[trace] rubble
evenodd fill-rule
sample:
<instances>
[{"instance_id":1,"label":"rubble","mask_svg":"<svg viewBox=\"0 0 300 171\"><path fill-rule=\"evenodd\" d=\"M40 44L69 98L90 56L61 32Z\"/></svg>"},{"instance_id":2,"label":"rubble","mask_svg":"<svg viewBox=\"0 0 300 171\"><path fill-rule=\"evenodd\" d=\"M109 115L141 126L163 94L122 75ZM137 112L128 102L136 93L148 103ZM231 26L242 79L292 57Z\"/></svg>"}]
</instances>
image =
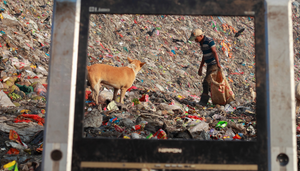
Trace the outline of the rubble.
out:
<instances>
[{"instance_id":1,"label":"rubble","mask_svg":"<svg viewBox=\"0 0 300 171\"><path fill-rule=\"evenodd\" d=\"M83 137L139 139L185 139L231 141L245 141L256 140L255 75L254 18L246 17L201 16L135 15L102 15L91 15L88 46L88 54L89 64L102 63L119 67L128 65L127 58L138 59L146 63L136 78L132 87L126 92L124 105L112 100L113 92L111 87L105 85L99 96L99 106L92 100L89 86L86 90L86 98L84 118L83 122L84 130ZM49 55L51 35L52 1L48 0L35 1L31 0L0 1L0 155L1 160L0 167L16 167L25 171L35 169L40 165L43 148L43 126L46 113L46 99ZM206 107L198 106L202 89L203 78L197 75L202 55L198 44L187 40L193 28L201 28L206 34L214 39L224 74L236 96L236 100L227 105L212 105L211 99ZM299 56L300 52L298 36L299 22L299 4L296 0L293 4L293 21L295 61L295 80L299 82Z\"/></svg>"}]
</instances>

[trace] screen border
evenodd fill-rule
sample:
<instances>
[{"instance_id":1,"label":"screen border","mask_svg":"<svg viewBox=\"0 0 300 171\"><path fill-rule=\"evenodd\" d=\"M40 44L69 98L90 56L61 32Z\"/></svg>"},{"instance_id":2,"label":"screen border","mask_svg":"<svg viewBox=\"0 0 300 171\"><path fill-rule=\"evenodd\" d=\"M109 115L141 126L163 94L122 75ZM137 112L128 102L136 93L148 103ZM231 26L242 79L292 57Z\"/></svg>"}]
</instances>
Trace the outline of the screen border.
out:
<instances>
[{"instance_id":1,"label":"screen border","mask_svg":"<svg viewBox=\"0 0 300 171\"><path fill-rule=\"evenodd\" d=\"M85 0L81 4L78 55L75 108L73 143L72 170L83 170L80 164L83 161L115 162L138 163L179 163L202 164L254 164L258 165L258 170L268 170L267 129L267 84L266 80L267 68L266 62L265 19L265 6L264 1L260 0L170 0L109 0ZM216 16L250 16L255 18L255 74L257 99L256 104L257 130L257 141L218 141L172 140L110 139L82 138L83 128L82 122L84 110L86 78L87 72L86 68L87 62L87 56L89 21L90 14L134 14L157 15L191 15L195 16L199 15ZM158 153L158 148L178 148L182 149L182 153ZM90 7L94 7L93 11Z\"/></svg>"}]
</instances>

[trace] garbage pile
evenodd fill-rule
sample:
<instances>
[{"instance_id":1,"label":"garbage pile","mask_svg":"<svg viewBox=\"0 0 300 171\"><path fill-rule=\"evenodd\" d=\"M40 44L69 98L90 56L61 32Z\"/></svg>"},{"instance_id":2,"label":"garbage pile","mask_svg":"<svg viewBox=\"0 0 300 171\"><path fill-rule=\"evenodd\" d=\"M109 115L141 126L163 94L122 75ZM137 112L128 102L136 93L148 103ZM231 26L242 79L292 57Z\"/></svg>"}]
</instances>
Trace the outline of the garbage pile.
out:
<instances>
[{"instance_id":1,"label":"garbage pile","mask_svg":"<svg viewBox=\"0 0 300 171\"><path fill-rule=\"evenodd\" d=\"M295 1L293 2L292 3L292 11L293 29L293 37L294 49L293 47L294 53L294 79L295 83L299 82L300 80L300 46L299 33L300 29L299 25L300 21L300 3L299 1ZM299 111L297 111L295 112L299 115L296 116L296 123L297 143L298 169L300 165L300 144L300 118Z\"/></svg>"},{"instance_id":2,"label":"garbage pile","mask_svg":"<svg viewBox=\"0 0 300 171\"><path fill-rule=\"evenodd\" d=\"M157 91L150 91L138 89L133 89L126 93L128 97L123 104L110 100L113 96L113 92L105 88L99 96L100 104L100 112L98 106L94 106L94 102L92 100L88 90L87 95L85 118L83 124L85 128L84 137L118 138L135 139L175 139L222 140L255 140L256 130L255 103L248 103L243 106L235 106L235 104L228 104L224 106L217 105L215 106L202 107L189 103L194 99L180 99L163 92Z\"/></svg>"},{"instance_id":3,"label":"garbage pile","mask_svg":"<svg viewBox=\"0 0 300 171\"><path fill-rule=\"evenodd\" d=\"M232 85L234 93L237 94L237 102L242 103L251 101L249 87L255 87L255 81L254 72L255 68L254 37L254 25L253 18L247 17L223 17L201 16L196 17L186 16L165 16L129 15L107 15L92 15L90 21L88 56L91 64L98 63L102 63L117 66L126 66L127 56L147 62L142 71L138 75L134 86L141 87L146 87L150 90L155 91L163 91L175 94L180 94L185 97L193 96L197 99L202 90L202 78L197 75L202 57L202 53L198 43L187 41L193 28L200 28L204 31L206 35L212 37L215 41L222 67L227 78Z\"/></svg>"},{"instance_id":4,"label":"garbage pile","mask_svg":"<svg viewBox=\"0 0 300 171\"><path fill-rule=\"evenodd\" d=\"M26 171L33 170L39 166L41 161L43 148L43 134L46 110L46 103L48 68L50 43L51 37L51 22L53 6L52 1L46 0L37 1L27 0L11 0L7 1L0 1L0 157L0 169L13 170L18 169L22 171Z\"/></svg>"},{"instance_id":5,"label":"garbage pile","mask_svg":"<svg viewBox=\"0 0 300 171\"><path fill-rule=\"evenodd\" d=\"M254 18L248 17L196 16L140 15L103 15L91 15L88 46L88 54L89 64L101 63L120 67L128 65L127 57L140 60L147 63L138 74L133 85L126 93L124 104L111 100L113 95L111 87L104 85L99 97L100 105L96 105L91 96L91 92L88 85L86 91L86 100L84 118L84 137L139 139L185 139L226 141L227 140L243 140L247 141L256 139L255 80ZM52 1L46 0L10 0L0 2L0 162L0 169L13 170L17 168L23 171L36 169L40 165L43 148L43 138L44 120L46 113L46 99L49 55L51 35ZM197 75L202 57L202 53L198 43L187 41L193 28L201 28L207 36L212 37L216 43L216 47L224 73L236 97L234 102L224 105L213 105L210 100L207 106L202 107L198 105L202 91L202 83L204 76ZM295 50L295 79L299 81L298 63L299 41L297 37L299 14L299 4L293 2L293 18Z\"/></svg>"},{"instance_id":6,"label":"garbage pile","mask_svg":"<svg viewBox=\"0 0 300 171\"><path fill-rule=\"evenodd\" d=\"M300 30L300 10L299 6L300 4L298 1L294 1L293 3L292 1L293 11L292 15L293 25L293 34L294 52L294 66L295 82L299 82L300 80L300 44L299 36Z\"/></svg>"},{"instance_id":7,"label":"garbage pile","mask_svg":"<svg viewBox=\"0 0 300 171\"><path fill-rule=\"evenodd\" d=\"M256 132L255 99L251 97L250 89L254 89L255 85L254 72L255 68L254 29L254 19L250 17L172 16L161 15L157 16L151 15L112 15L103 14L91 16L90 23L88 51L89 64L102 63L119 67L128 66L127 57L146 62L136 79L131 90L127 91L124 105L111 100L113 96L112 88L106 85L99 98L100 107L95 105L91 98L90 89L87 89L85 119L84 123L85 131L84 137L107 137L141 139L170 139L231 140L236 139L251 140L255 139ZM215 40L218 53L224 73L236 96L236 101L224 106L208 104L205 108L197 105L200 99L203 78L197 75L202 56L199 43L187 41L193 28L201 28L207 36L211 37Z\"/></svg>"}]
</instances>

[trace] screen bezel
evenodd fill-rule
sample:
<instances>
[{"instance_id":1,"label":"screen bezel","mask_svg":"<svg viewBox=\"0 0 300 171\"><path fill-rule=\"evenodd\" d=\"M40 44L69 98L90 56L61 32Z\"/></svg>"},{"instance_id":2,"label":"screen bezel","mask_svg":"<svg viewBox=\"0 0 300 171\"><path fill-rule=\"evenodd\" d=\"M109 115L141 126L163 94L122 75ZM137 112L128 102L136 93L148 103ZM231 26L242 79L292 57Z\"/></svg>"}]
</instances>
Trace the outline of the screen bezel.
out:
<instances>
[{"instance_id":1,"label":"screen bezel","mask_svg":"<svg viewBox=\"0 0 300 171\"><path fill-rule=\"evenodd\" d=\"M78 61L76 87L75 116L74 122L72 170L81 170L80 165L80 161L122 162L141 163L173 163L232 164L257 164L260 170L267 170L268 166L267 135L267 114L266 71L267 67L266 62L265 27L265 17L264 19L265 6L264 1L260 0L249 1L247 0L144 0L137 1L133 0L103 0L99 1L89 0L81 1L80 24L78 55ZM82 122L84 114L85 92L87 56L89 21L90 14L104 14L134 14L157 15L191 15L195 16L199 15L218 16L250 16L255 18L255 74L257 99L256 102L257 127L257 141L215 141L181 140L153 140L133 139L129 140L125 139L108 139L82 138L83 128ZM182 153L159 153L157 148L178 148L182 149ZM89 12L90 7L97 7L99 12Z\"/></svg>"}]
</instances>

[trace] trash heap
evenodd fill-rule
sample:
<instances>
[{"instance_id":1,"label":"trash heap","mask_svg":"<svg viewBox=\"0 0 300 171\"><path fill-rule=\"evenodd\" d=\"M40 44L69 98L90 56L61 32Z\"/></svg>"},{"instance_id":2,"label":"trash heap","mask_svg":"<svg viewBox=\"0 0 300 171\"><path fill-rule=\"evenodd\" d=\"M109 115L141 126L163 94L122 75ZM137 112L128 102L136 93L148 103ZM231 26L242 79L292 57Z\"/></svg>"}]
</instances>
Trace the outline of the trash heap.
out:
<instances>
[{"instance_id":1,"label":"trash heap","mask_svg":"<svg viewBox=\"0 0 300 171\"><path fill-rule=\"evenodd\" d=\"M35 1L29 0L10 0L8 1L0 1L0 157L0 169L14 170L18 168L23 171L27 171L35 169L41 162L43 147L43 134L46 110L46 103L48 68L50 43L51 37L51 22L53 6L52 1L46 0Z\"/></svg>"},{"instance_id":2,"label":"trash heap","mask_svg":"<svg viewBox=\"0 0 300 171\"><path fill-rule=\"evenodd\" d=\"M214 38L223 70L233 89L237 97L237 101L241 103L250 102L250 98L249 87L255 87L255 79L254 75L255 65L254 61L255 57L254 50L254 21L249 17L223 17L201 16L197 17L185 16L158 16L136 15L92 15L90 21L90 26L88 52L88 56L91 64L98 63L103 63L116 66L127 66L127 56L147 62L142 71L138 75L134 86L141 87L147 87L148 90L155 91L162 91L167 92L184 97L193 97L199 100L199 95L201 94L203 77L198 76L198 71L202 57L202 53L198 43L187 41L193 28L200 28L209 36ZM241 33L237 34L239 30L245 30Z\"/></svg>"},{"instance_id":3,"label":"trash heap","mask_svg":"<svg viewBox=\"0 0 300 171\"><path fill-rule=\"evenodd\" d=\"M294 55L294 79L295 83L299 82L300 80L300 42L299 38L300 26L299 28L300 22L300 3L298 0L293 2L292 3L292 9L293 31ZM297 143L298 164L298 168L299 168L300 162L299 163L300 155L300 142L300 118L299 111L296 111L298 115L296 117L296 123Z\"/></svg>"},{"instance_id":4,"label":"trash heap","mask_svg":"<svg viewBox=\"0 0 300 171\"><path fill-rule=\"evenodd\" d=\"M255 100L251 96L250 87L255 87L254 69L255 65L254 40L254 19L249 17L175 16L161 15L157 16L149 15L112 15L102 14L100 15L91 15L90 23L88 51L89 64L102 63L119 67L128 65L127 57L146 62L136 79L132 87L127 91L124 105L112 100L113 92L111 87L105 85L99 96L100 108L91 100L90 89L86 89L86 109L84 125L85 129L84 137L109 137L133 139L192 139L209 140L213 139L220 140L254 140L256 133ZM236 101L224 106L208 104L205 108L197 105L202 89L202 83L204 76L198 76L198 71L202 57L202 53L198 43L187 41L193 28L201 28L206 35L212 37L216 43L216 47L224 73L236 96Z\"/></svg>"},{"instance_id":5,"label":"trash heap","mask_svg":"<svg viewBox=\"0 0 300 171\"><path fill-rule=\"evenodd\" d=\"M124 104L112 101L112 88L105 85L99 96L100 106L95 105L88 86L86 90L86 100L84 118L84 137L140 139L180 139L217 140L221 141L230 140L256 140L255 86L254 19L250 17L190 16L173 16L161 15L157 16L137 15L92 15L90 22L88 53L89 64L102 63L119 67L128 65L127 57L140 60L147 63L138 74L132 87L127 91ZM0 2L0 169L29 171L38 167L41 162L43 147L43 133L46 110L46 97L51 34L51 22L53 6L52 1L46 0L9 0ZM201 28L206 34L215 40L217 50L224 73L236 97L236 101L225 105L212 105L211 100L205 108L197 105L200 99L203 77L197 75L202 57L202 53L198 44L187 40L193 28ZM300 49L298 37L299 4L293 1L293 24L295 49L295 80L299 82L299 75L298 68Z\"/></svg>"},{"instance_id":6,"label":"trash heap","mask_svg":"<svg viewBox=\"0 0 300 171\"><path fill-rule=\"evenodd\" d=\"M294 1L293 3L292 1L293 11L292 15L293 25L293 33L294 51L294 66L295 82L299 82L300 80L300 44L299 36L300 32L300 10L299 6L300 4L298 1Z\"/></svg>"},{"instance_id":7,"label":"trash heap","mask_svg":"<svg viewBox=\"0 0 300 171\"><path fill-rule=\"evenodd\" d=\"M142 90L138 88L126 93L127 98L123 104L110 100L114 93L108 89L104 88L100 95L99 99L101 104L100 111L98 106L96 107L87 90L87 96L85 118L83 124L85 128L84 137L100 137L105 138L110 137L132 139L188 139L209 140L213 139L218 140L254 140L256 132L255 105L254 103L248 103L243 106L232 107L235 104L228 104L224 106L217 105L215 106L201 107L197 105L190 104L190 100L177 98L163 92Z\"/></svg>"}]
</instances>

